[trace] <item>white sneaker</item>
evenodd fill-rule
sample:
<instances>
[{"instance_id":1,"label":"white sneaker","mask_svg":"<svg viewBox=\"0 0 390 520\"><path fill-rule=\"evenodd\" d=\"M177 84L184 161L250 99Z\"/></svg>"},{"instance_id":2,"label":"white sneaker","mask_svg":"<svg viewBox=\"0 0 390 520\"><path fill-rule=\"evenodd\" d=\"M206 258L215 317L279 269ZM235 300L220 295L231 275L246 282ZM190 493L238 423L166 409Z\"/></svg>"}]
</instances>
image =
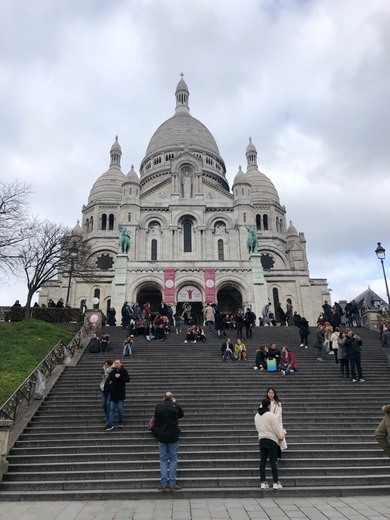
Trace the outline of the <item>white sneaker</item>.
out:
<instances>
[{"instance_id":1,"label":"white sneaker","mask_svg":"<svg viewBox=\"0 0 390 520\"><path fill-rule=\"evenodd\" d=\"M254 370L258 370L258 367L256 366L254 366Z\"/></svg>"},{"instance_id":2,"label":"white sneaker","mask_svg":"<svg viewBox=\"0 0 390 520\"><path fill-rule=\"evenodd\" d=\"M307 349L307 345L303 348Z\"/></svg>"},{"instance_id":3,"label":"white sneaker","mask_svg":"<svg viewBox=\"0 0 390 520\"><path fill-rule=\"evenodd\" d=\"M300 347L304 347L304 344L302 343L301 342Z\"/></svg>"},{"instance_id":4,"label":"white sneaker","mask_svg":"<svg viewBox=\"0 0 390 520\"><path fill-rule=\"evenodd\" d=\"M269 487L268 483L266 482L262 482L260 487L262 488L260 489L268 489Z\"/></svg>"},{"instance_id":5,"label":"white sneaker","mask_svg":"<svg viewBox=\"0 0 390 520\"><path fill-rule=\"evenodd\" d=\"M285 371L283 370L281 370L281 373L284 377L285 375Z\"/></svg>"},{"instance_id":6,"label":"white sneaker","mask_svg":"<svg viewBox=\"0 0 390 520\"><path fill-rule=\"evenodd\" d=\"M331 351L327 354L330 355L334 355L334 351Z\"/></svg>"},{"instance_id":7,"label":"white sneaker","mask_svg":"<svg viewBox=\"0 0 390 520\"><path fill-rule=\"evenodd\" d=\"M187 340L185 340L184 343L187 343Z\"/></svg>"},{"instance_id":8,"label":"white sneaker","mask_svg":"<svg viewBox=\"0 0 390 520\"><path fill-rule=\"evenodd\" d=\"M280 482L276 482L278 483L273 483L273 489L280 490L278 489L282 489L283 486L282 486Z\"/></svg>"}]
</instances>

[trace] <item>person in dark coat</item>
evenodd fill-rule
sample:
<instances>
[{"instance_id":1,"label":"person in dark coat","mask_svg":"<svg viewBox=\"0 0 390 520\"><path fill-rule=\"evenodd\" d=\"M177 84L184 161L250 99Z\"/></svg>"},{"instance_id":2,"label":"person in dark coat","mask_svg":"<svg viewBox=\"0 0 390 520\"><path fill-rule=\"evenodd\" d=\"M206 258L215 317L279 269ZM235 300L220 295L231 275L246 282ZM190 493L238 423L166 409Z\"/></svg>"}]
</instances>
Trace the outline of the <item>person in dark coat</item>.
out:
<instances>
[{"instance_id":1,"label":"person in dark coat","mask_svg":"<svg viewBox=\"0 0 390 520\"><path fill-rule=\"evenodd\" d=\"M256 321L256 314L249 308L247 308L244 316L244 320L246 332L246 339L252 339L252 329L255 325Z\"/></svg>"},{"instance_id":2,"label":"person in dark coat","mask_svg":"<svg viewBox=\"0 0 390 520\"><path fill-rule=\"evenodd\" d=\"M156 432L159 444L160 466L160 491L164 492L169 490L173 492L181 490L180 486L176 484L177 463L177 459L179 444L179 433L180 435L179 421L185 414L171 392L167 391L164 396L164 400L156 406L154 415Z\"/></svg>"},{"instance_id":3,"label":"person in dark coat","mask_svg":"<svg viewBox=\"0 0 390 520\"><path fill-rule=\"evenodd\" d=\"M230 339L231 338L226 338L221 347L222 358L225 363L226 360L229 356L232 361L236 361L236 359L234 355L234 346Z\"/></svg>"},{"instance_id":4,"label":"person in dark coat","mask_svg":"<svg viewBox=\"0 0 390 520\"><path fill-rule=\"evenodd\" d=\"M286 324L286 315L280 303L279 303L276 309L275 313L276 317L276 321L282 326L285 326Z\"/></svg>"},{"instance_id":5,"label":"person in dark coat","mask_svg":"<svg viewBox=\"0 0 390 520\"><path fill-rule=\"evenodd\" d=\"M309 324L305 317L302 317L299 324L299 332L301 340L301 342L300 347L304 347L307 348L308 344L308 337L310 333Z\"/></svg>"},{"instance_id":6,"label":"person in dark coat","mask_svg":"<svg viewBox=\"0 0 390 520\"><path fill-rule=\"evenodd\" d=\"M361 348L362 342L361 338L350 329L346 329L346 338L344 344L350 364L351 368L351 372L352 382L354 383L358 381L361 382L365 382L362 371L361 362Z\"/></svg>"},{"instance_id":7,"label":"person in dark coat","mask_svg":"<svg viewBox=\"0 0 390 520\"><path fill-rule=\"evenodd\" d=\"M120 359L116 359L114 362L114 368L110 373L108 379L108 388L110 392L110 400L109 417L106 431L110 431L114 429L115 410L118 409L118 426L123 428L123 412L125 397L125 386L130 380L127 370L123 367Z\"/></svg>"}]
</instances>

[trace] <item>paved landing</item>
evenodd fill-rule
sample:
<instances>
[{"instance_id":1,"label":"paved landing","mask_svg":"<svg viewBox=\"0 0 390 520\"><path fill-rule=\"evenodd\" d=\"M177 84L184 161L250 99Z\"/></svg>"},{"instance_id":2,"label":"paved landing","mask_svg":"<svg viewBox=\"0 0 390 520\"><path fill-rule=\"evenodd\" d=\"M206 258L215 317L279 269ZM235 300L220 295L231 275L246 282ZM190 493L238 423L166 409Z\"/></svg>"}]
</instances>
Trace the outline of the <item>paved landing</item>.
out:
<instances>
[{"instance_id":1,"label":"paved landing","mask_svg":"<svg viewBox=\"0 0 390 520\"><path fill-rule=\"evenodd\" d=\"M95 501L23 502L1 502L0 520L169 520L296 520L300 519L321 520L379 520L390 519L390 496L366 497L326 498L300 498L295 499L282 497L262 499L180 499L176 497L172 499L128 501Z\"/></svg>"}]
</instances>

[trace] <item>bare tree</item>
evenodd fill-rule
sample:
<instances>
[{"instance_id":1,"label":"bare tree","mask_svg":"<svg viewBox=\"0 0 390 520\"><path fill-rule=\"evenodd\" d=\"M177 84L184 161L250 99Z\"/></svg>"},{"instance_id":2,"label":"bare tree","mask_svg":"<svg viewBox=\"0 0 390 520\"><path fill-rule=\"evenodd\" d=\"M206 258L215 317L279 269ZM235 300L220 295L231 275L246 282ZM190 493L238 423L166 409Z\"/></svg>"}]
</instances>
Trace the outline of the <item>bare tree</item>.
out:
<instances>
[{"instance_id":1,"label":"bare tree","mask_svg":"<svg viewBox=\"0 0 390 520\"><path fill-rule=\"evenodd\" d=\"M31 187L18 181L7 183L0 181L0 269L3 271L13 263L13 259L15 255L14 246L18 244L31 234L31 230L27 222L27 218L28 196L31 192Z\"/></svg>"},{"instance_id":2,"label":"bare tree","mask_svg":"<svg viewBox=\"0 0 390 520\"><path fill-rule=\"evenodd\" d=\"M73 276L88 281L92 281L94 271L91 262L90 247L81 235L72 235L70 229L62 225L46 221L34 220L30 224L33 233L23 241L15 246L15 257L12 266L12 270L17 276L22 270L27 283L27 298L25 310L25 317L29 317L31 313L31 302L34 295L45 283L55 279L60 275L69 272L69 266L72 261ZM77 257L71 258L72 249L77 248Z\"/></svg>"}]
</instances>

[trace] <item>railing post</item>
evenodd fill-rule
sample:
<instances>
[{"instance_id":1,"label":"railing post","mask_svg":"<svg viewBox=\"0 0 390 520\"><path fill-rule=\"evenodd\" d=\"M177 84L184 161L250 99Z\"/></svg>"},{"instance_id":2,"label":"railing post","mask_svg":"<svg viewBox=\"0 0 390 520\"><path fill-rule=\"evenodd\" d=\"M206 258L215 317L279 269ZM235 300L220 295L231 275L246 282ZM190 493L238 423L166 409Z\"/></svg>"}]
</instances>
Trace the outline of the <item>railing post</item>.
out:
<instances>
[{"instance_id":1,"label":"railing post","mask_svg":"<svg viewBox=\"0 0 390 520\"><path fill-rule=\"evenodd\" d=\"M8 451L9 435L10 429L13 424L13 420L0 420L0 480L2 480L3 476L8 470L8 464L7 455Z\"/></svg>"}]
</instances>

